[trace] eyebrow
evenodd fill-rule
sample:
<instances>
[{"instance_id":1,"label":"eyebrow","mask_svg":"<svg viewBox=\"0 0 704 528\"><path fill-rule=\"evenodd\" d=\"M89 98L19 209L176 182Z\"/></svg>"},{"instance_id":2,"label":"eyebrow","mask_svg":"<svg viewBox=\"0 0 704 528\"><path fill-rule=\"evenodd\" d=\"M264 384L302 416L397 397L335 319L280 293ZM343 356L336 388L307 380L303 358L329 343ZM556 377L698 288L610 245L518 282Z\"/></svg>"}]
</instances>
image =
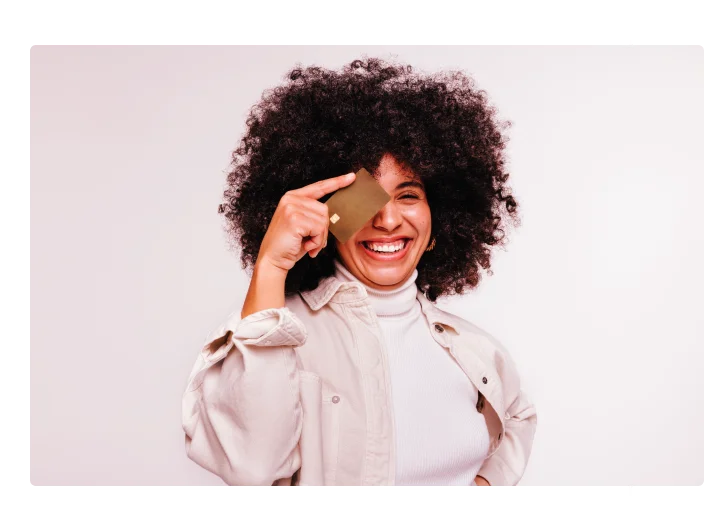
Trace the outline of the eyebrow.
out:
<instances>
[{"instance_id":1,"label":"eyebrow","mask_svg":"<svg viewBox=\"0 0 704 528\"><path fill-rule=\"evenodd\" d=\"M423 191L425 190L424 186L420 182L413 180L409 180L401 183L395 188L395 192L405 188L410 187L415 187Z\"/></svg>"}]
</instances>

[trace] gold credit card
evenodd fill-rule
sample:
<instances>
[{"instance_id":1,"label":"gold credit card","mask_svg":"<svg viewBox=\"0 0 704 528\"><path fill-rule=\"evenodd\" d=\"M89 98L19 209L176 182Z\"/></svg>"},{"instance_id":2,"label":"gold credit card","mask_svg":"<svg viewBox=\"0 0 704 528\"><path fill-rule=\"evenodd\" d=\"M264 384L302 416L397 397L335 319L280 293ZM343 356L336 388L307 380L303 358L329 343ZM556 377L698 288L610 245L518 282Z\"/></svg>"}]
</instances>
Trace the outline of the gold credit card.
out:
<instances>
[{"instance_id":1,"label":"gold credit card","mask_svg":"<svg viewBox=\"0 0 704 528\"><path fill-rule=\"evenodd\" d=\"M371 175L366 169L362 168L356 173L356 177L352 184L338 190L325 202L328 206L330 219L329 230L341 243L345 243L353 235L385 205L391 198L377 181Z\"/></svg>"}]
</instances>

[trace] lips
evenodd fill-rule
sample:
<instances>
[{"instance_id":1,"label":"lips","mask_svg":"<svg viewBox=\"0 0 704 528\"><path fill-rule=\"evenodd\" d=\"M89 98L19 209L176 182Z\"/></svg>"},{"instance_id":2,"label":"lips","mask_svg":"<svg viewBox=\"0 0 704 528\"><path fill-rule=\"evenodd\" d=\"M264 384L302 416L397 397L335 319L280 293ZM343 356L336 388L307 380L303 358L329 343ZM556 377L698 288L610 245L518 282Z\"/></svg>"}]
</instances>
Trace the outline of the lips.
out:
<instances>
[{"instance_id":1,"label":"lips","mask_svg":"<svg viewBox=\"0 0 704 528\"><path fill-rule=\"evenodd\" d=\"M399 236L388 238L375 238L369 239L362 241L365 243L371 243L386 244L393 243L397 242L401 240L409 240L411 237Z\"/></svg>"},{"instance_id":2,"label":"lips","mask_svg":"<svg viewBox=\"0 0 704 528\"><path fill-rule=\"evenodd\" d=\"M407 246L410 239L406 237L401 237L388 241L381 241L378 239L364 240L361 244L366 248L373 251L370 244L387 245L391 245L396 246L403 241L404 247L401 251Z\"/></svg>"},{"instance_id":3,"label":"lips","mask_svg":"<svg viewBox=\"0 0 704 528\"><path fill-rule=\"evenodd\" d=\"M396 242L402 239L406 241L403 248L396 252L377 252L371 249L367 245L367 241L361 242L360 245L363 249L364 253L374 260L381 261L388 261L399 260L405 257L413 240L406 237L397 237Z\"/></svg>"}]
</instances>

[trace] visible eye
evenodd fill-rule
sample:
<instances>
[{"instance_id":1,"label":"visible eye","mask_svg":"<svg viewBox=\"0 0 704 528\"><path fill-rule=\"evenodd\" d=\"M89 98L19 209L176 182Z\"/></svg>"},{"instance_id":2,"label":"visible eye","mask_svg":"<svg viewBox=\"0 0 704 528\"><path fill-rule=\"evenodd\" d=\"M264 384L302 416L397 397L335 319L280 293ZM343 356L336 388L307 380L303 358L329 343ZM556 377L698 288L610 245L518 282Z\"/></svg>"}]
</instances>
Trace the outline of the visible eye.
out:
<instances>
[{"instance_id":1,"label":"visible eye","mask_svg":"<svg viewBox=\"0 0 704 528\"><path fill-rule=\"evenodd\" d=\"M401 195L401 199L408 198L418 198L418 196L411 194L406 194L402 196Z\"/></svg>"}]
</instances>

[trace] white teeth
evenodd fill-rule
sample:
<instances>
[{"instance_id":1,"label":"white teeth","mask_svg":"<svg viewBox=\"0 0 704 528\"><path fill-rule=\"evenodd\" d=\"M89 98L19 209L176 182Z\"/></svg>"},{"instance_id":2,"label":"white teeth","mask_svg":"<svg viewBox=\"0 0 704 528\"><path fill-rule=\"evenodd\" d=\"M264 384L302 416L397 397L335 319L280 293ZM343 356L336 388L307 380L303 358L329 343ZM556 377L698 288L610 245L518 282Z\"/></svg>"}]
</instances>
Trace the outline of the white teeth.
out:
<instances>
[{"instance_id":1,"label":"white teeth","mask_svg":"<svg viewBox=\"0 0 704 528\"><path fill-rule=\"evenodd\" d=\"M392 253L397 252L403 249L405 245L405 242L401 242L394 245L385 245L370 243L364 243L368 248L376 252L385 253Z\"/></svg>"}]
</instances>

